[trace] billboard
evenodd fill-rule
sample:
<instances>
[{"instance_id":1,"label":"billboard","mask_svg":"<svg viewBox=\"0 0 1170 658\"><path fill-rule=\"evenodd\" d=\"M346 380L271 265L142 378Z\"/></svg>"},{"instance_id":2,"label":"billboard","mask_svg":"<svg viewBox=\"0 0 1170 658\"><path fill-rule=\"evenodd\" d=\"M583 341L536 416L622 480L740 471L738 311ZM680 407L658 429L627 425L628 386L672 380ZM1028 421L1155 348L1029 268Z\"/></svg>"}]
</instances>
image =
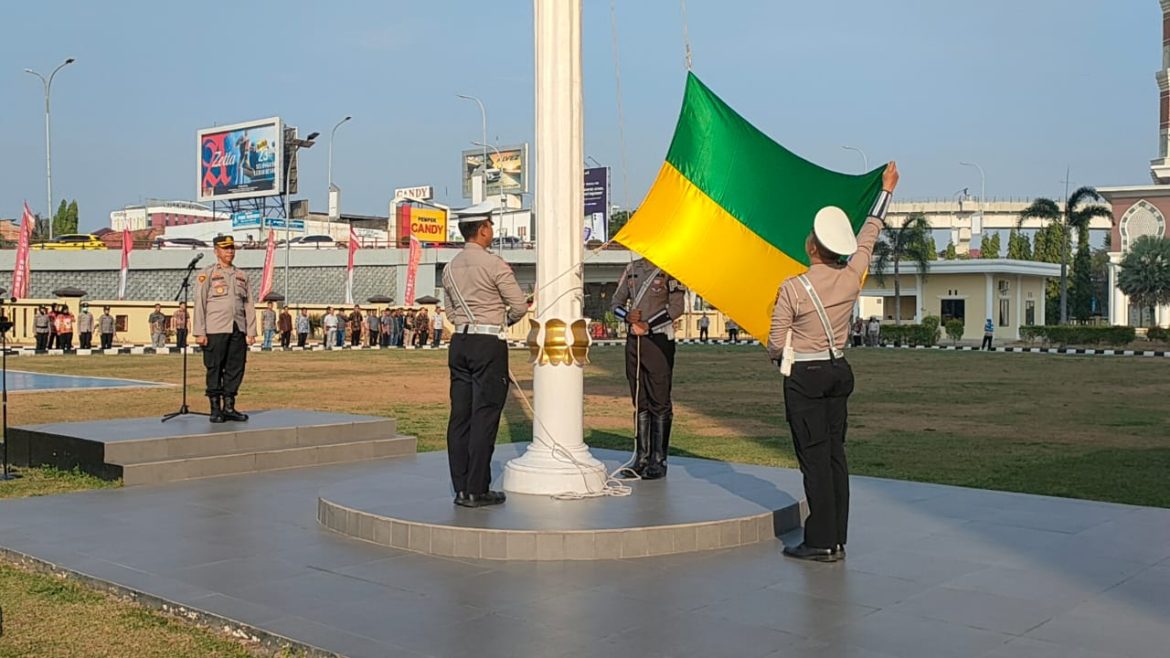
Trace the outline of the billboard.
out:
<instances>
[{"instance_id":1,"label":"billboard","mask_svg":"<svg viewBox=\"0 0 1170 658\"><path fill-rule=\"evenodd\" d=\"M485 179L485 196L504 194L520 194L528 192L528 145L521 145L496 149L492 146L487 150L488 166L488 174ZM461 159L461 171L463 198L472 198L472 176L482 167L484 155L483 149L463 151Z\"/></svg>"},{"instance_id":2,"label":"billboard","mask_svg":"<svg viewBox=\"0 0 1170 658\"><path fill-rule=\"evenodd\" d=\"M396 225L397 244L401 247L408 246L411 237L425 243L448 241L448 215L446 209L433 207L423 207L403 203L398 205L396 211Z\"/></svg>"},{"instance_id":3,"label":"billboard","mask_svg":"<svg viewBox=\"0 0 1170 658\"><path fill-rule=\"evenodd\" d=\"M584 192L585 240L607 241L609 208L609 169L605 167L597 167L584 169Z\"/></svg>"},{"instance_id":4,"label":"billboard","mask_svg":"<svg viewBox=\"0 0 1170 658\"><path fill-rule=\"evenodd\" d=\"M283 126L279 117L265 119L201 130L197 134L199 153L197 186L199 202L278 195L281 191L282 173L279 163L283 163Z\"/></svg>"}]
</instances>

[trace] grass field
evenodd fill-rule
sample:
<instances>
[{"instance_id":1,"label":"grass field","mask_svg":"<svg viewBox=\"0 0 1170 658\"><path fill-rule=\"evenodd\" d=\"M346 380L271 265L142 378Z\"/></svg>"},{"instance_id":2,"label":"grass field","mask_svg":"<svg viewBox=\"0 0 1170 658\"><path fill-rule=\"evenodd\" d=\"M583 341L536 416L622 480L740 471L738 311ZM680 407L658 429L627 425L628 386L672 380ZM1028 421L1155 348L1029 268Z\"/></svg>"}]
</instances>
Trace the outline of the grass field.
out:
<instances>
[{"instance_id":1,"label":"grass field","mask_svg":"<svg viewBox=\"0 0 1170 658\"><path fill-rule=\"evenodd\" d=\"M858 381L850 406L849 457L854 474L1170 507L1170 365L1164 359L898 350L858 350L849 355ZM442 449L447 414L445 352L252 353L239 405L242 409L289 407L395 416L402 431L419 437L419 450ZM779 375L758 347L680 347L675 371L675 454L786 467L796 466L783 417ZM10 422L15 425L65 420L159 415L178 406L179 390L166 388L10 395ZM585 426L589 445L620 449L630 448L632 417L620 348L594 348L586 374ZM13 368L58 373L122 377L179 383L178 355L13 359ZM91 479L36 471L30 479L0 486L0 496L34 494L95 485ZM531 418L516 399L508 403L501 427L500 442L531 440ZM524 352L511 352L512 370L530 395L531 372ZM200 362L193 362L191 398L202 407Z\"/></svg>"},{"instance_id":2,"label":"grass field","mask_svg":"<svg viewBox=\"0 0 1170 658\"><path fill-rule=\"evenodd\" d=\"M0 602L3 606L5 633L0 639L0 658L127 658L242 658L271 655L204 629L93 590L80 584L54 576L32 572L0 562Z\"/></svg>"}]
</instances>

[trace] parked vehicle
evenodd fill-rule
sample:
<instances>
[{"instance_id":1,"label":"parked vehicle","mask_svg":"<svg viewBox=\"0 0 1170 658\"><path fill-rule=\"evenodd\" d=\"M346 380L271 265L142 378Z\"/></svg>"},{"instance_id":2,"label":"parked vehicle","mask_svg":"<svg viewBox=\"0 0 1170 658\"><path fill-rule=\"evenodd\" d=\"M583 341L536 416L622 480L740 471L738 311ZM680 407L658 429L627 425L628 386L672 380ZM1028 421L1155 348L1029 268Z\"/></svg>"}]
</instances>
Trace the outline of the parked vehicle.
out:
<instances>
[{"instance_id":1,"label":"parked vehicle","mask_svg":"<svg viewBox=\"0 0 1170 658\"><path fill-rule=\"evenodd\" d=\"M92 234L66 234L55 237L52 241L43 242L32 245L32 249L51 250L104 250L108 248L98 237Z\"/></svg>"},{"instance_id":2,"label":"parked vehicle","mask_svg":"<svg viewBox=\"0 0 1170 658\"><path fill-rule=\"evenodd\" d=\"M210 245L204 241L194 238L177 237L165 238L160 237L155 240L154 246L158 249L195 249L210 248Z\"/></svg>"},{"instance_id":3,"label":"parked vehicle","mask_svg":"<svg viewBox=\"0 0 1170 658\"><path fill-rule=\"evenodd\" d=\"M294 238L289 242L290 248L297 249L332 249L340 246L338 242L332 237L328 235L308 235ZM281 240L277 243L281 246L285 245L285 240Z\"/></svg>"},{"instance_id":4,"label":"parked vehicle","mask_svg":"<svg viewBox=\"0 0 1170 658\"><path fill-rule=\"evenodd\" d=\"M523 240L516 236L502 236L496 237L492 240L492 249L517 249L526 248L527 246Z\"/></svg>"}]
</instances>

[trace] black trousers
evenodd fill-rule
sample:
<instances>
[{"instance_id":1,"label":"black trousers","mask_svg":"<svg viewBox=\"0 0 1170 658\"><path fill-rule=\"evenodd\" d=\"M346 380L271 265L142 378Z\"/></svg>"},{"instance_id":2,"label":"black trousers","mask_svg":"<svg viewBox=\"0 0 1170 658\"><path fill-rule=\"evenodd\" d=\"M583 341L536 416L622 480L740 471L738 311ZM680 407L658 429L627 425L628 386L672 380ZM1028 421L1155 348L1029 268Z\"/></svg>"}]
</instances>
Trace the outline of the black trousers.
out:
<instances>
[{"instance_id":1,"label":"black trousers","mask_svg":"<svg viewBox=\"0 0 1170 658\"><path fill-rule=\"evenodd\" d=\"M738 342L739 329L729 329L728 331L729 337L730 342Z\"/></svg>"},{"instance_id":2,"label":"black trousers","mask_svg":"<svg viewBox=\"0 0 1170 658\"><path fill-rule=\"evenodd\" d=\"M57 347L62 350L73 350L73 335L72 331L67 333L62 333L57 335L58 344Z\"/></svg>"},{"instance_id":3,"label":"black trousers","mask_svg":"<svg viewBox=\"0 0 1170 658\"><path fill-rule=\"evenodd\" d=\"M50 334L46 332L43 333L39 332L35 333L36 345L36 351L45 351L49 346Z\"/></svg>"},{"instance_id":4,"label":"black trousers","mask_svg":"<svg viewBox=\"0 0 1170 658\"><path fill-rule=\"evenodd\" d=\"M455 491L470 494L482 494L488 491L491 478L491 463L500 417L508 392L508 356L506 343L494 336L473 334L456 334L452 339L448 353L451 410L447 433L447 443L451 480Z\"/></svg>"},{"instance_id":5,"label":"black trousers","mask_svg":"<svg viewBox=\"0 0 1170 658\"><path fill-rule=\"evenodd\" d=\"M280 333L280 344L282 348L287 349L291 346L291 331L284 331Z\"/></svg>"},{"instance_id":6,"label":"black trousers","mask_svg":"<svg viewBox=\"0 0 1170 658\"><path fill-rule=\"evenodd\" d=\"M308 338L308 333L298 333L298 347L303 348L306 346L306 342Z\"/></svg>"},{"instance_id":7,"label":"black trousers","mask_svg":"<svg viewBox=\"0 0 1170 658\"><path fill-rule=\"evenodd\" d=\"M114 336L114 333L101 333L100 336L100 341L101 349L111 349Z\"/></svg>"},{"instance_id":8,"label":"black trousers","mask_svg":"<svg viewBox=\"0 0 1170 658\"><path fill-rule=\"evenodd\" d=\"M672 412L671 391L675 349L675 342L662 334L650 334L645 336L627 335L626 350L626 375L630 387L631 395L639 412L646 411L655 416L664 416Z\"/></svg>"},{"instance_id":9,"label":"black trousers","mask_svg":"<svg viewBox=\"0 0 1170 658\"><path fill-rule=\"evenodd\" d=\"M176 329L176 344L179 349L183 349L187 347L187 341L189 330L187 329Z\"/></svg>"},{"instance_id":10,"label":"black trousers","mask_svg":"<svg viewBox=\"0 0 1170 658\"><path fill-rule=\"evenodd\" d=\"M244 375L248 348L244 333L237 328L231 333L207 334L207 342L202 351L204 364L207 370L206 381L206 395L211 396L236 396Z\"/></svg>"},{"instance_id":11,"label":"black trousers","mask_svg":"<svg viewBox=\"0 0 1170 658\"><path fill-rule=\"evenodd\" d=\"M709 340L709 329L706 327L699 327L699 336L700 340L705 341Z\"/></svg>"},{"instance_id":12,"label":"black trousers","mask_svg":"<svg viewBox=\"0 0 1170 658\"><path fill-rule=\"evenodd\" d=\"M850 366L843 358L832 361L800 362L793 364L792 374L784 382L785 409L803 479L809 515L805 523L804 543L816 548L832 548L847 541L849 501L848 469L844 447L847 427L847 401L854 388L854 377Z\"/></svg>"},{"instance_id":13,"label":"black trousers","mask_svg":"<svg viewBox=\"0 0 1170 658\"><path fill-rule=\"evenodd\" d=\"M80 344L81 349L92 349L92 332L80 332L79 336Z\"/></svg>"},{"instance_id":14,"label":"black trousers","mask_svg":"<svg viewBox=\"0 0 1170 658\"><path fill-rule=\"evenodd\" d=\"M993 337L985 335L982 341L981 346L981 350L990 350L992 347L992 343Z\"/></svg>"}]
</instances>

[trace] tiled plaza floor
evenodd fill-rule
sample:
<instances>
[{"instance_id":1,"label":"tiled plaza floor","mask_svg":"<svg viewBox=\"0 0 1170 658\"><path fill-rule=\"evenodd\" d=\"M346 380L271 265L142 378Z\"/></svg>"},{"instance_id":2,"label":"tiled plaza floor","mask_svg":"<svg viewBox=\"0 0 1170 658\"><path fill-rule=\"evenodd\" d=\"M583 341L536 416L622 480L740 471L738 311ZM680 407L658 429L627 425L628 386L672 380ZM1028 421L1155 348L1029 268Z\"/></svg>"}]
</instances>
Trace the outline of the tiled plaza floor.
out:
<instances>
[{"instance_id":1,"label":"tiled plaza floor","mask_svg":"<svg viewBox=\"0 0 1170 658\"><path fill-rule=\"evenodd\" d=\"M1057 658L1170 656L1170 510L1070 500L854 477L851 537L845 562L809 565L781 557L781 540L716 552L611 561L520 563L427 557L352 540L321 529L315 519L319 489L386 468L374 462L0 502L0 547L346 656L779 656ZM498 448L496 470L523 445ZM777 470L776 477L791 482L792 472Z\"/></svg>"}]
</instances>

